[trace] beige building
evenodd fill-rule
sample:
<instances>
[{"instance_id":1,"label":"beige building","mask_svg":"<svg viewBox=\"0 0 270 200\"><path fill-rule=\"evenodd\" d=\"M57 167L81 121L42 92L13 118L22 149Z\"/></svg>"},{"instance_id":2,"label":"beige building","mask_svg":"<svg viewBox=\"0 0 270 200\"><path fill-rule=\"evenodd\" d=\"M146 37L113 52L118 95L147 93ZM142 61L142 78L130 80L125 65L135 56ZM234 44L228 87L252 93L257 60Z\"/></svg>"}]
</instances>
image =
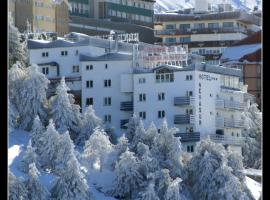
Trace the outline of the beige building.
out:
<instances>
[{"instance_id":1,"label":"beige building","mask_svg":"<svg viewBox=\"0 0 270 200\"><path fill-rule=\"evenodd\" d=\"M68 1L63 1L60 3L56 3L51 0L15 0L15 24L18 29L22 32L27 31L29 27L33 32L43 32L41 31L50 32L57 32L61 36L68 33ZM26 25L28 20L30 26Z\"/></svg>"}]
</instances>

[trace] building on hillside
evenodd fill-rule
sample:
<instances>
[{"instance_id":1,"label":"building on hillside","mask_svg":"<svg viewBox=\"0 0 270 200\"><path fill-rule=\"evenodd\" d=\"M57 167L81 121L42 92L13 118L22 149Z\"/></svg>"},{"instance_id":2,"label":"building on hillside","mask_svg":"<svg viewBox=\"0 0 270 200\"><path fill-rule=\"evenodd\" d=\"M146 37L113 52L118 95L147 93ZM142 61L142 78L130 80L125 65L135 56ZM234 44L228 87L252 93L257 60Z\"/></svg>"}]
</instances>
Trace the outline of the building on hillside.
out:
<instances>
[{"instance_id":1,"label":"building on hillside","mask_svg":"<svg viewBox=\"0 0 270 200\"><path fill-rule=\"evenodd\" d=\"M221 58L221 62L228 67L236 68L240 68L243 72L243 76L242 76L244 84L248 85L248 92L255 96L257 104L261 107L262 84L262 66L261 57L262 59L261 52L262 47L261 40L261 31L260 31L240 41L231 47L228 47L224 52Z\"/></svg>"},{"instance_id":2,"label":"building on hillside","mask_svg":"<svg viewBox=\"0 0 270 200\"><path fill-rule=\"evenodd\" d=\"M30 63L35 63L39 65L42 72L51 80L60 80L61 76L65 76L69 86L73 91L78 90L80 94L82 111L89 105L93 105L97 115L119 135L125 132L128 120L134 113L143 120L146 127L153 121L159 130L162 119L166 118L170 127L176 126L179 130L176 136L180 136L184 149L189 152L194 152L195 143L208 136L213 140L239 152L243 143L241 132L245 124L241 119L241 113L245 107L247 95L246 87L240 80L242 73L240 69L236 69L210 65L204 63L201 56L188 54L187 46L175 46L165 47L147 44L138 41L138 35L134 34L112 35L100 37L92 37L76 33L72 33L63 38L53 41L28 40L28 44Z\"/></svg>"},{"instance_id":3,"label":"building on hillside","mask_svg":"<svg viewBox=\"0 0 270 200\"><path fill-rule=\"evenodd\" d=\"M20 32L24 32L28 31L33 32L57 32L60 37L69 32L68 25L68 19L69 21L68 14L69 6L67 0L59 1L55 1L41 0L37 1L31 0L15 0L15 25L19 30Z\"/></svg>"},{"instance_id":4,"label":"building on hillside","mask_svg":"<svg viewBox=\"0 0 270 200\"><path fill-rule=\"evenodd\" d=\"M238 41L259 30L261 25L261 18L243 11L229 11L227 12L217 12L198 14L156 14L155 17L155 37L159 38L157 44L171 45L182 44L188 44L191 53L193 53L205 56L206 62L210 64L219 64L219 59L223 51L229 46Z\"/></svg>"}]
</instances>

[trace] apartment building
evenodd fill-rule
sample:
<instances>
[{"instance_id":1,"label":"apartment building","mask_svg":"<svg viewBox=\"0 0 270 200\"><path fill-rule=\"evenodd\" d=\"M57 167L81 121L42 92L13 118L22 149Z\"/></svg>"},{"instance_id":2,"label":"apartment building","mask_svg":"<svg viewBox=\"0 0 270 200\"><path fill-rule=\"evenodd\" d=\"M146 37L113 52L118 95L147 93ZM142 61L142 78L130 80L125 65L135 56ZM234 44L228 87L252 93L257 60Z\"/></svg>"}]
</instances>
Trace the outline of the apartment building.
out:
<instances>
[{"instance_id":1,"label":"apartment building","mask_svg":"<svg viewBox=\"0 0 270 200\"><path fill-rule=\"evenodd\" d=\"M155 0L69 0L72 8L71 15L75 15L88 17L98 19L109 19L113 21L127 22L131 22L135 24L153 24L153 17L154 13L153 8Z\"/></svg>"},{"instance_id":2,"label":"apartment building","mask_svg":"<svg viewBox=\"0 0 270 200\"><path fill-rule=\"evenodd\" d=\"M68 4L67 0L59 2L55 1L39 0L15 0L15 25L19 30L21 32L29 31L36 32L57 32L61 36L68 33Z\"/></svg>"},{"instance_id":3,"label":"apartment building","mask_svg":"<svg viewBox=\"0 0 270 200\"><path fill-rule=\"evenodd\" d=\"M244 84L248 85L248 93L252 94L256 98L256 102L259 106L260 109L261 107L262 81L261 76L262 78L262 72L261 51L262 47L261 40L261 31L260 31L238 42L231 47L229 47L226 49L221 57L222 64L228 67L235 68L240 68L243 72L243 76L242 76Z\"/></svg>"},{"instance_id":4,"label":"apartment building","mask_svg":"<svg viewBox=\"0 0 270 200\"><path fill-rule=\"evenodd\" d=\"M97 115L119 135L125 132L128 120L134 113L141 118L147 127L153 121L159 129L162 121L165 117L170 127L176 126L179 130L176 136L180 136L185 151L194 152L195 144L201 139L209 136L212 140L223 144L230 149L240 152L243 141L241 133L244 126L241 115L246 103L246 86L242 83L240 78L242 73L240 69L236 69L209 65L201 62L201 56L193 55L188 56L188 50L186 46L178 46L164 47L156 45L151 45L139 42L136 34L132 35L128 34L117 37L111 35L106 38L92 37L76 33L72 33L67 36L54 41L28 40L30 63L35 63L39 65L41 71L51 80L60 80L61 76L65 76L69 86L73 91L77 90L81 98L82 112L89 105L93 105Z\"/></svg>"},{"instance_id":5,"label":"apartment building","mask_svg":"<svg viewBox=\"0 0 270 200\"><path fill-rule=\"evenodd\" d=\"M206 61L210 64L218 64L221 55L227 47L238 41L259 30L261 25L261 18L243 11L229 11L225 12L215 12L188 14L155 14L155 37L159 38L159 42L157 44L171 45L180 44L188 44L191 53L197 54L205 56Z\"/></svg>"}]
</instances>

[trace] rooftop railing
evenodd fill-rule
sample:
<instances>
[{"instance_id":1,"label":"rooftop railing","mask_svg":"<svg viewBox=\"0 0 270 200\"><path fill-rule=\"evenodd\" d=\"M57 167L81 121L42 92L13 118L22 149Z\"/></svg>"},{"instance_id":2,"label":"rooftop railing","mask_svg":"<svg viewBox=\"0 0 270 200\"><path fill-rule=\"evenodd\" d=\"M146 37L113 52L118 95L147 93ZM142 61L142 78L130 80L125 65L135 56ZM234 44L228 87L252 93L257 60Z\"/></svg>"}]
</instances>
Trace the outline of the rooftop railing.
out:
<instances>
[{"instance_id":1,"label":"rooftop railing","mask_svg":"<svg viewBox=\"0 0 270 200\"><path fill-rule=\"evenodd\" d=\"M194 124L194 115L175 115L174 118L174 124Z\"/></svg>"}]
</instances>

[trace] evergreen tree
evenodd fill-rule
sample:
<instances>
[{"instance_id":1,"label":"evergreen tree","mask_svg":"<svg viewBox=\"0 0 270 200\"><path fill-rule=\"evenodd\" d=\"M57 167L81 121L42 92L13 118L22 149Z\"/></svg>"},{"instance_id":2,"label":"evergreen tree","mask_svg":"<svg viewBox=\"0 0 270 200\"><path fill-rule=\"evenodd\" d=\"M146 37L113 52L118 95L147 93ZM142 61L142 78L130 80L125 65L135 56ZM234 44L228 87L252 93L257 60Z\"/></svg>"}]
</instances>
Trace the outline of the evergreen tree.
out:
<instances>
[{"instance_id":1,"label":"evergreen tree","mask_svg":"<svg viewBox=\"0 0 270 200\"><path fill-rule=\"evenodd\" d=\"M26 150L22 160L21 166L21 170L26 173L29 171L29 165L32 163L36 163L37 161L37 156L34 149L33 150L31 139L30 139L28 144L27 146L27 150Z\"/></svg>"},{"instance_id":2,"label":"evergreen tree","mask_svg":"<svg viewBox=\"0 0 270 200\"><path fill-rule=\"evenodd\" d=\"M164 196L164 200L180 200L182 199L180 195L180 185L179 185L181 181L181 179L177 177L176 179L172 181L168 187L168 188Z\"/></svg>"},{"instance_id":3,"label":"evergreen tree","mask_svg":"<svg viewBox=\"0 0 270 200\"><path fill-rule=\"evenodd\" d=\"M130 148L134 151L135 150L137 145L139 142L143 142L144 138L146 134L142 120L140 118L138 126L136 127L134 136L131 142Z\"/></svg>"},{"instance_id":4,"label":"evergreen tree","mask_svg":"<svg viewBox=\"0 0 270 200\"><path fill-rule=\"evenodd\" d=\"M77 139L76 140L77 144L84 146L86 140L88 140L90 136L94 131L94 129L102 124L102 120L95 115L95 112L91 104L90 106L88 106L83 115L82 121L82 125L80 131L80 133Z\"/></svg>"},{"instance_id":5,"label":"evergreen tree","mask_svg":"<svg viewBox=\"0 0 270 200\"><path fill-rule=\"evenodd\" d=\"M245 178L245 175L243 171L244 169L243 164L242 160L243 162L243 157L239 154L234 152L230 152L227 158L228 160L228 166L232 168L233 172L232 170L233 175L234 175L240 179L242 182Z\"/></svg>"},{"instance_id":6,"label":"evergreen tree","mask_svg":"<svg viewBox=\"0 0 270 200\"><path fill-rule=\"evenodd\" d=\"M128 148L120 157L120 160L116 163L116 167L115 171L116 175L117 176L115 181L114 196L123 198L132 199L136 198L136 197L138 193L144 185L144 182L143 177L140 172L140 162L133 152L130 152Z\"/></svg>"},{"instance_id":7,"label":"evergreen tree","mask_svg":"<svg viewBox=\"0 0 270 200\"><path fill-rule=\"evenodd\" d=\"M8 117L9 127L8 125L9 132L11 132L17 127L18 123L17 121L19 113L18 112L13 103L8 99Z\"/></svg>"},{"instance_id":8,"label":"evergreen tree","mask_svg":"<svg viewBox=\"0 0 270 200\"><path fill-rule=\"evenodd\" d=\"M79 128L81 124L81 121L80 106L74 104L75 101L73 95L67 93L70 89L66 86L64 77L62 77L60 84L57 86L56 91L56 95L51 97L50 101L51 103L51 112L56 128L60 133L65 133L63 132L69 131L70 134L78 134L79 132Z\"/></svg>"},{"instance_id":9,"label":"evergreen tree","mask_svg":"<svg viewBox=\"0 0 270 200\"><path fill-rule=\"evenodd\" d=\"M113 164L109 162L108 161L108 159L114 149L114 147L111 143L108 136L104 131L99 128L96 128L94 132L85 143L84 152L84 156L90 163L92 167L95 162L99 162L100 164L100 170L102 170L103 166L109 165L108 163ZM107 164L106 161L108 162Z\"/></svg>"},{"instance_id":10,"label":"evergreen tree","mask_svg":"<svg viewBox=\"0 0 270 200\"><path fill-rule=\"evenodd\" d=\"M8 34L9 32L9 67L10 69L12 65L19 61L21 64L26 65L27 58L26 51L26 44L21 42L20 39L20 34L18 30L14 25L14 20L9 12Z\"/></svg>"},{"instance_id":11,"label":"evergreen tree","mask_svg":"<svg viewBox=\"0 0 270 200\"><path fill-rule=\"evenodd\" d=\"M138 127L139 123L139 119L134 113L133 116L129 119L128 126L126 133L126 136L130 143L132 141L135 134L136 128Z\"/></svg>"},{"instance_id":12,"label":"evergreen tree","mask_svg":"<svg viewBox=\"0 0 270 200\"><path fill-rule=\"evenodd\" d=\"M145 190L140 192L139 194L139 198L136 199L138 200L160 200L160 199L157 195L155 191L154 184L152 183L150 183Z\"/></svg>"},{"instance_id":13,"label":"evergreen tree","mask_svg":"<svg viewBox=\"0 0 270 200\"><path fill-rule=\"evenodd\" d=\"M21 181L19 177L18 179L9 169L8 178L8 196L9 200L28 200L28 193L22 180Z\"/></svg>"},{"instance_id":14,"label":"evergreen tree","mask_svg":"<svg viewBox=\"0 0 270 200\"><path fill-rule=\"evenodd\" d=\"M46 130L44 133L44 137L42 137L41 144L42 142L42 147L40 150L41 155L40 157L40 161L43 167L45 167L54 168L56 164L56 160L59 148L59 141L60 137L58 132L56 130L54 124L52 120L50 120Z\"/></svg>"},{"instance_id":15,"label":"evergreen tree","mask_svg":"<svg viewBox=\"0 0 270 200\"><path fill-rule=\"evenodd\" d=\"M154 144L154 142L158 136L158 132L156 127L154 123L152 122L146 131L146 133L143 140L144 144L148 145L150 149L151 148L152 148Z\"/></svg>"},{"instance_id":16,"label":"evergreen tree","mask_svg":"<svg viewBox=\"0 0 270 200\"><path fill-rule=\"evenodd\" d=\"M73 199L80 200L88 200L93 199L91 194L90 194L86 179L85 179L83 174L80 169L80 165L74 154L73 154L70 159L71 160L68 160L64 168L59 172L59 176L56 180L54 185L51 191L51 194L53 199L62 200L75 200Z\"/></svg>"},{"instance_id":17,"label":"evergreen tree","mask_svg":"<svg viewBox=\"0 0 270 200\"><path fill-rule=\"evenodd\" d=\"M34 162L29 165L29 173L28 171L29 178L26 182L26 187L28 191L28 199L33 200L45 200L49 199L49 195L50 195L46 188L40 184L38 177L40 174L40 173L36 167Z\"/></svg>"},{"instance_id":18,"label":"evergreen tree","mask_svg":"<svg viewBox=\"0 0 270 200\"><path fill-rule=\"evenodd\" d=\"M20 113L22 117L20 126L22 129L26 129L29 130L32 126L33 120L38 114L40 118L43 123L46 122L47 116L47 110L48 104L46 95L46 91L48 87L49 81L46 77L45 75L40 72L39 73L38 67L37 65L33 65L29 67L28 67L26 71L26 77L23 82L24 86L24 98L21 99L21 103L24 105L22 110L20 110Z\"/></svg>"},{"instance_id":19,"label":"evergreen tree","mask_svg":"<svg viewBox=\"0 0 270 200\"><path fill-rule=\"evenodd\" d=\"M43 146L42 140L43 140L45 129L41 121L40 120L39 116L36 116L34 120L31 132L31 136L32 146L34 147L37 154L40 155L41 152L40 152Z\"/></svg>"},{"instance_id":20,"label":"evergreen tree","mask_svg":"<svg viewBox=\"0 0 270 200\"><path fill-rule=\"evenodd\" d=\"M173 181L171 177L170 176L170 171L167 169L161 169L150 175L150 176L155 182L156 189L158 196L163 198L168 188L172 182Z\"/></svg>"}]
</instances>

